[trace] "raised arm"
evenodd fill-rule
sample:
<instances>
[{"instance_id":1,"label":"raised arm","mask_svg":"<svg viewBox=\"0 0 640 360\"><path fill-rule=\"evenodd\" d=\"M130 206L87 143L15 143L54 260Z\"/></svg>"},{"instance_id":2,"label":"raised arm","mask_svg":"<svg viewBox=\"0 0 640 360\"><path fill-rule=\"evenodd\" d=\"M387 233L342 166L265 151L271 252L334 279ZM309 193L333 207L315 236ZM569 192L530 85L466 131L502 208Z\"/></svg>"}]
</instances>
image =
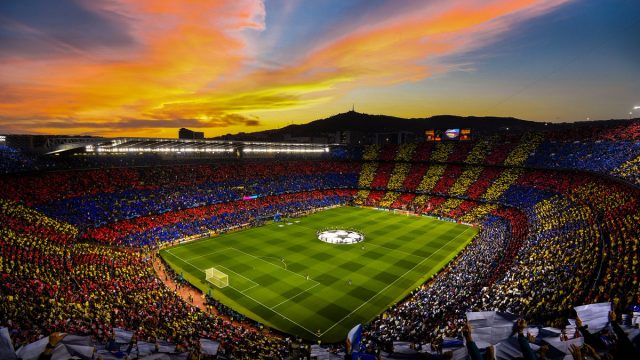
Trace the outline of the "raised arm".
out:
<instances>
[{"instance_id":1,"label":"raised arm","mask_svg":"<svg viewBox=\"0 0 640 360\"><path fill-rule=\"evenodd\" d=\"M468 353L472 360L482 360L482 356L477 346L473 340L471 334L471 325L467 322L462 329L463 336L464 336Z\"/></svg>"},{"instance_id":2,"label":"raised arm","mask_svg":"<svg viewBox=\"0 0 640 360\"><path fill-rule=\"evenodd\" d=\"M517 322L518 340L519 346L520 344L520 349L523 354L525 360L537 360L537 357L534 351L530 347L528 338L524 334L524 330L527 326L525 319L519 319Z\"/></svg>"}]
</instances>

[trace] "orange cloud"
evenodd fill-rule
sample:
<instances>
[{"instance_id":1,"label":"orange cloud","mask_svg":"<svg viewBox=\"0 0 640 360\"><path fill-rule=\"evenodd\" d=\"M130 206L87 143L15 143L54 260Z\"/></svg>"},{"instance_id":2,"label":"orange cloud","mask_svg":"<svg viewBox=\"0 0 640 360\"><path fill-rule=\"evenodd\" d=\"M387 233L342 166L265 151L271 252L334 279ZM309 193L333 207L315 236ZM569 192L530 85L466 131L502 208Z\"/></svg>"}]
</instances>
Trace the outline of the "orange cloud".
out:
<instances>
[{"instance_id":1,"label":"orange cloud","mask_svg":"<svg viewBox=\"0 0 640 360\"><path fill-rule=\"evenodd\" d=\"M446 56L463 53L487 44L519 22L545 13L570 0L513 0L425 2L389 19L384 19L382 13L369 25L354 29L345 24L342 36L325 40L306 55L291 57L297 59L276 69L248 69L252 52L243 34L247 31L265 31L265 6L260 0L207 0L173 1L139 0L135 1L115 0L102 5L89 1L87 6L97 11L108 11L129 20L131 36L137 45L129 46L114 54L105 49L77 50L74 55L51 59L13 58L3 61L0 67L0 119L15 119L22 131L85 132L103 129L105 134L118 135L117 125L123 125L122 134L130 134L133 128L175 128L170 119L189 119L191 125L220 133L258 123L253 115L317 105L329 101L357 87L380 86L422 80L433 74L446 71L451 65L444 60ZM253 119L248 123L229 119ZM132 123L126 119L140 119Z\"/></svg>"}]
</instances>

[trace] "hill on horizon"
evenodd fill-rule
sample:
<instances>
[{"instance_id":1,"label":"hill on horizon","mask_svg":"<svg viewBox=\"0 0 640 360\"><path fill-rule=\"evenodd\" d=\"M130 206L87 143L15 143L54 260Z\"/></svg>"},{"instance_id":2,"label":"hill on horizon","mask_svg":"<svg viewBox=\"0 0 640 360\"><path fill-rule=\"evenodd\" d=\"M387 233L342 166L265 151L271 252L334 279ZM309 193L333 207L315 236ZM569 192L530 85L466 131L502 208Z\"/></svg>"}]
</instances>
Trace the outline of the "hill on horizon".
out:
<instances>
[{"instance_id":1,"label":"hill on horizon","mask_svg":"<svg viewBox=\"0 0 640 360\"><path fill-rule=\"evenodd\" d=\"M516 130L537 129L544 127L544 123L537 122L508 117L489 117L442 115L423 118L404 118L386 115L372 115L353 111L343 112L327 118L312 121L305 124L293 124L280 128L248 133L229 134L213 138L231 140L251 140L259 138L281 139L286 135L293 137L311 137L343 131L348 131L371 134L376 133L397 132L404 131L419 134L428 129L471 128L477 131L493 131L507 128Z\"/></svg>"}]
</instances>

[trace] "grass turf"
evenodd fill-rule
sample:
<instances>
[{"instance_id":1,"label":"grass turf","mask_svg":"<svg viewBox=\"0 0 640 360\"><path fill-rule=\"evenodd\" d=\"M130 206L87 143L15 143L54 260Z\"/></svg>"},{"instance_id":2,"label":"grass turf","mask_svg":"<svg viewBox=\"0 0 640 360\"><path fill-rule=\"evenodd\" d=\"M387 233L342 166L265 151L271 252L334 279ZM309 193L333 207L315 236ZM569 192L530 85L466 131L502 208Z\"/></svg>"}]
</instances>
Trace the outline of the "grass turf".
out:
<instances>
[{"instance_id":1,"label":"grass turf","mask_svg":"<svg viewBox=\"0 0 640 360\"><path fill-rule=\"evenodd\" d=\"M320 339L324 342L341 342L351 327L358 323L366 323L401 299L448 263L476 234L478 230L468 226L424 217L407 216L368 208L340 207L319 212L293 221L290 225L273 223L264 226L197 241L162 250L159 254L179 273L183 273L184 278L206 293L211 289L213 297L237 311L276 329L310 340ZM366 238L363 243L351 245L335 245L322 242L316 238L316 231L328 227L354 228L363 232ZM229 275L229 286L220 289L205 281L204 269L215 267Z\"/></svg>"}]
</instances>

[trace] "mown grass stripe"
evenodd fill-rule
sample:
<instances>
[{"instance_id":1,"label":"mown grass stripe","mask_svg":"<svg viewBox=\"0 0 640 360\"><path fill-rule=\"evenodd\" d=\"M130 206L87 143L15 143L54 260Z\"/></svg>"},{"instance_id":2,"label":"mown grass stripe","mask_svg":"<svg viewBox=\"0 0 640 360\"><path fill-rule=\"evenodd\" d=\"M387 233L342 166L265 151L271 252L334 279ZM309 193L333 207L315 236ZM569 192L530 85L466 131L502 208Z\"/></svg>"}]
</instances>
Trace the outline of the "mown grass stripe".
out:
<instances>
[{"instance_id":1,"label":"mown grass stripe","mask_svg":"<svg viewBox=\"0 0 640 360\"><path fill-rule=\"evenodd\" d=\"M243 292L236 289L214 289L213 296L230 307L270 326L314 341L320 331L322 342L341 341L351 326L359 321L369 321L439 270L463 248L477 231L466 226L430 218L409 216L371 209L343 207L319 212L300 219L291 225L270 224L260 227L227 234L182 245L160 253L179 271L185 271L185 277L206 293L209 288L197 272L216 263L238 274L230 274L230 283L241 275L259 285L254 287L243 278ZM364 249L359 245L335 245L323 243L316 239L316 231L328 227L358 228L365 233ZM173 253L192 262L195 266L174 258Z\"/></svg>"}]
</instances>

